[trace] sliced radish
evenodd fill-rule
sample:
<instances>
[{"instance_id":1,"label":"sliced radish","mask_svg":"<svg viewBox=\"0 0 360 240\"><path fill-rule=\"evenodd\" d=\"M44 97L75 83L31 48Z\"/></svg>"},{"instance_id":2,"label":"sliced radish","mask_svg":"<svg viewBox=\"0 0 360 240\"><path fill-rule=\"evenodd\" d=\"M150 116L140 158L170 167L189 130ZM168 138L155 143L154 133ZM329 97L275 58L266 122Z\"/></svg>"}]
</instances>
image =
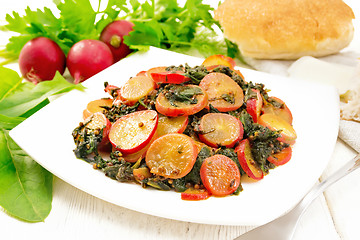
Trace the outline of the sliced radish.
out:
<instances>
[{"instance_id":1,"label":"sliced radish","mask_svg":"<svg viewBox=\"0 0 360 240\"><path fill-rule=\"evenodd\" d=\"M138 151L147 145L150 141L154 135L156 131L158 123L158 115L156 111L152 110L144 110L128 114L118 119L112 126L110 130L109 137L110 141L115 148L126 154L134 153Z\"/></svg>"},{"instance_id":2,"label":"sliced radish","mask_svg":"<svg viewBox=\"0 0 360 240\"><path fill-rule=\"evenodd\" d=\"M286 121L291 125L293 120L292 114L290 110L284 102L280 99L276 97L269 97L268 101L273 101L278 103L281 107L275 107L273 104L269 103L264 104L263 108L262 110L264 114L268 113L276 115L282 118Z\"/></svg>"},{"instance_id":3,"label":"sliced radish","mask_svg":"<svg viewBox=\"0 0 360 240\"><path fill-rule=\"evenodd\" d=\"M257 123L260 116L263 104L262 96L261 95L259 90L251 89L252 91L256 93L256 98L251 98L246 101L246 109L248 113L252 116L254 122Z\"/></svg>"},{"instance_id":4,"label":"sliced radish","mask_svg":"<svg viewBox=\"0 0 360 240\"><path fill-rule=\"evenodd\" d=\"M111 128L111 124L110 122L103 113L99 112L96 112L84 120L84 123L88 123L86 125L86 127L92 130L102 131L102 139L100 143L99 144L99 148L104 148L109 143L109 139L108 136Z\"/></svg>"},{"instance_id":5,"label":"sliced radish","mask_svg":"<svg viewBox=\"0 0 360 240\"><path fill-rule=\"evenodd\" d=\"M234 59L223 55L213 55L208 57L203 61L202 65L206 66L220 66L218 65L226 66L232 69L234 68L236 64Z\"/></svg>"},{"instance_id":6,"label":"sliced radish","mask_svg":"<svg viewBox=\"0 0 360 240\"><path fill-rule=\"evenodd\" d=\"M210 197L211 195L212 194L205 189L198 189L190 188L181 193L181 199L184 200L193 201L204 200Z\"/></svg>"},{"instance_id":7,"label":"sliced radish","mask_svg":"<svg viewBox=\"0 0 360 240\"><path fill-rule=\"evenodd\" d=\"M158 136L157 132L156 132L151 139L147 145L139 150L133 153L127 154L123 154L122 157L123 157L125 161L135 163L133 162L137 162L140 159L144 158L148 149L154 140L158 138Z\"/></svg>"},{"instance_id":8,"label":"sliced radish","mask_svg":"<svg viewBox=\"0 0 360 240\"><path fill-rule=\"evenodd\" d=\"M251 147L248 139L243 139L235 149L235 151L237 154L239 162L242 168L249 177L253 179L258 180L262 179L264 177L264 173L263 172L253 158L251 151Z\"/></svg>"},{"instance_id":9,"label":"sliced radish","mask_svg":"<svg viewBox=\"0 0 360 240\"><path fill-rule=\"evenodd\" d=\"M241 107L243 103L244 96L243 91L239 85L232 79L228 76L222 73L210 73L204 77L201 81L199 85L208 95L208 105L207 107L208 109L210 104L220 112L226 112L235 110Z\"/></svg>"},{"instance_id":10,"label":"sliced radish","mask_svg":"<svg viewBox=\"0 0 360 240\"><path fill-rule=\"evenodd\" d=\"M168 116L172 117L176 117L186 115L192 115L202 110L207 104L207 99L208 99L207 95L202 88L196 85L172 85L173 87L170 91L173 92L177 91L181 95L183 91L188 93L191 92L195 93L191 98L197 101L193 103L182 101L174 101L172 102L166 98L164 92L161 92L156 99L156 103L155 106L157 111L162 114ZM174 94L170 93L169 90L169 94Z\"/></svg>"},{"instance_id":11,"label":"sliced radish","mask_svg":"<svg viewBox=\"0 0 360 240\"><path fill-rule=\"evenodd\" d=\"M285 143L292 145L296 142L297 135L293 127L285 120L277 115L271 114L264 114L260 116L258 123L264 126L269 128L270 130L277 131L281 130L280 134L281 136L278 140Z\"/></svg>"},{"instance_id":12,"label":"sliced radish","mask_svg":"<svg viewBox=\"0 0 360 240\"><path fill-rule=\"evenodd\" d=\"M217 196L225 196L231 194L237 190L240 185L240 172L238 167L234 161L225 155L216 154L212 156L205 159L200 169L200 175L202 182L205 187L212 195Z\"/></svg>"},{"instance_id":13,"label":"sliced radish","mask_svg":"<svg viewBox=\"0 0 360 240\"><path fill-rule=\"evenodd\" d=\"M189 121L188 118L188 116L172 117L168 117L164 115L160 115L159 117L159 121L157 130L157 134L159 137L166 134L171 133L180 133L184 132Z\"/></svg>"},{"instance_id":14,"label":"sliced radish","mask_svg":"<svg viewBox=\"0 0 360 240\"><path fill-rule=\"evenodd\" d=\"M283 165L287 163L291 158L292 154L292 149L289 145L289 147L285 148L281 151L278 153L272 155L267 158L267 160L277 166Z\"/></svg>"},{"instance_id":15,"label":"sliced radish","mask_svg":"<svg viewBox=\"0 0 360 240\"><path fill-rule=\"evenodd\" d=\"M159 66L161 67L156 67L148 69L145 74L147 76L151 78L152 78L152 73L166 72L167 67L165 66Z\"/></svg>"},{"instance_id":16,"label":"sliced radish","mask_svg":"<svg viewBox=\"0 0 360 240\"><path fill-rule=\"evenodd\" d=\"M85 119L89 117L93 114L97 112L103 112L104 109L103 106L107 107L111 107L112 106L113 100L109 98L101 98L103 99L99 99L91 101L88 103L86 108L83 112L83 119Z\"/></svg>"},{"instance_id":17,"label":"sliced radish","mask_svg":"<svg viewBox=\"0 0 360 240\"><path fill-rule=\"evenodd\" d=\"M155 85L152 79L146 76L137 76L132 78L131 78L120 88L119 95L124 104L129 105L133 105L137 102L142 98L148 95L151 91L155 89Z\"/></svg>"},{"instance_id":18,"label":"sliced radish","mask_svg":"<svg viewBox=\"0 0 360 240\"><path fill-rule=\"evenodd\" d=\"M191 170L196 160L198 152L193 140L188 136L183 134L175 133L167 134L160 137L153 142L147 152L145 160L147 165L150 169L150 172L163 177L175 179L183 177L188 174Z\"/></svg>"},{"instance_id":19,"label":"sliced radish","mask_svg":"<svg viewBox=\"0 0 360 240\"><path fill-rule=\"evenodd\" d=\"M244 130L243 131L243 126L240 120L235 117L228 114L222 113L208 113L203 116L200 121L200 125L199 130L200 130L199 137L201 141L207 144L212 147L216 147L225 146L230 148L234 146L238 141L242 139Z\"/></svg>"},{"instance_id":20,"label":"sliced radish","mask_svg":"<svg viewBox=\"0 0 360 240\"><path fill-rule=\"evenodd\" d=\"M151 76L154 81L155 82L159 84L162 83L176 84L180 84L185 82L190 81L190 78L184 75L184 72L180 71L169 71L165 72L157 72L151 73Z\"/></svg>"}]
</instances>

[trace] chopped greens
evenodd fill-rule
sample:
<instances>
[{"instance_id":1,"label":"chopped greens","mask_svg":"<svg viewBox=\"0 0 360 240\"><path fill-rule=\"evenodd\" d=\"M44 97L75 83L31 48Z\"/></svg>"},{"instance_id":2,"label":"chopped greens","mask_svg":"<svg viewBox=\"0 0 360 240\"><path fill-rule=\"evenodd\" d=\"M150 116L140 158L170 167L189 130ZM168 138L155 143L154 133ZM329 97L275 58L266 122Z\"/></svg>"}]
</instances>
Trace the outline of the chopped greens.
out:
<instances>
[{"instance_id":1,"label":"chopped greens","mask_svg":"<svg viewBox=\"0 0 360 240\"><path fill-rule=\"evenodd\" d=\"M244 128L244 136L250 140L252 147L251 151L255 161L259 164L260 168L266 173L271 169L275 167L275 166L266 160L272 154L279 152L284 148L288 147L289 145L281 142L276 139L280 137L280 131L273 131L259 124L254 123L250 115L244 110L240 113L240 119L243 124Z\"/></svg>"},{"instance_id":2,"label":"chopped greens","mask_svg":"<svg viewBox=\"0 0 360 240\"><path fill-rule=\"evenodd\" d=\"M202 95L204 94L201 89L201 88L182 85L167 85L162 92L164 93L166 99L168 99L171 105L175 107L177 107L177 102L180 102L188 104L196 104L198 101L196 97L198 95Z\"/></svg>"},{"instance_id":3,"label":"chopped greens","mask_svg":"<svg viewBox=\"0 0 360 240\"><path fill-rule=\"evenodd\" d=\"M99 130L101 131L94 130L87 128L87 125L93 120L91 119L87 122L83 123L81 122L78 127L74 129L72 133L74 140L74 141L77 146L77 147L74 152L76 157L81 158L85 158L89 155L91 154L95 154L95 157L99 155L97 150L98 148L99 143L101 142L102 138L103 129Z\"/></svg>"}]
</instances>

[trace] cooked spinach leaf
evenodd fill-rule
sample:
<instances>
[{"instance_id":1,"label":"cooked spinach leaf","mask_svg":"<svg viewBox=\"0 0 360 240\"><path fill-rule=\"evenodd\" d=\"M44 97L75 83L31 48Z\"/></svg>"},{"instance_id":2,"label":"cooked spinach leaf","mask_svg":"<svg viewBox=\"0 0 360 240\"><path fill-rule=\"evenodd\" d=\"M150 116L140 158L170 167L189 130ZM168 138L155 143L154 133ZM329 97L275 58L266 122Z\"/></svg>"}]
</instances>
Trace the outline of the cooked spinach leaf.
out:
<instances>
[{"instance_id":1,"label":"cooked spinach leaf","mask_svg":"<svg viewBox=\"0 0 360 240\"><path fill-rule=\"evenodd\" d=\"M177 107L177 102L182 102L188 104L196 104L198 101L196 97L198 95L202 95L204 94L201 89L202 88L188 86L184 85L174 85L170 84L166 86L165 87L163 91L165 98L169 101L172 106Z\"/></svg>"},{"instance_id":2,"label":"cooked spinach leaf","mask_svg":"<svg viewBox=\"0 0 360 240\"><path fill-rule=\"evenodd\" d=\"M103 108L105 109L104 113L107 118L111 122L113 123L114 122L119 118L125 115L136 111L140 103L138 102L132 106L124 105L126 104L113 105L112 107L108 107L104 106Z\"/></svg>"},{"instance_id":3,"label":"cooked spinach leaf","mask_svg":"<svg viewBox=\"0 0 360 240\"><path fill-rule=\"evenodd\" d=\"M244 138L248 138L250 142L251 146L251 151L254 159L259 165L262 170L266 173L272 168L275 167L266 160L272 154L279 152L283 149L289 146L289 145L281 142L277 139L280 137L280 131L273 131L268 128L261 125L253 122L252 117L244 110L240 115L240 120L244 127Z\"/></svg>"}]
</instances>

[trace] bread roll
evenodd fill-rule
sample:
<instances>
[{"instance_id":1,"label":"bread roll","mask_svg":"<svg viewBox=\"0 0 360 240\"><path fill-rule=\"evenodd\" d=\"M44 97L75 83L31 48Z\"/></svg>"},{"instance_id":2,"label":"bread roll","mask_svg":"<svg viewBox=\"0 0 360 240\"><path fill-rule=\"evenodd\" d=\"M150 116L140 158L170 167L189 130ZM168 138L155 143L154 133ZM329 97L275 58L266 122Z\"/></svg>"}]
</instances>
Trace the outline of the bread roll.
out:
<instances>
[{"instance_id":1,"label":"bread roll","mask_svg":"<svg viewBox=\"0 0 360 240\"><path fill-rule=\"evenodd\" d=\"M352 9L341 0L225 0L215 11L214 18L219 21L224 31L224 35L230 40L238 44L240 50L244 56L261 59L296 59L303 56L309 56L318 57L336 53L348 45L352 41L354 29L351 20L355 18Z\"/></svg>"}]
</instances>

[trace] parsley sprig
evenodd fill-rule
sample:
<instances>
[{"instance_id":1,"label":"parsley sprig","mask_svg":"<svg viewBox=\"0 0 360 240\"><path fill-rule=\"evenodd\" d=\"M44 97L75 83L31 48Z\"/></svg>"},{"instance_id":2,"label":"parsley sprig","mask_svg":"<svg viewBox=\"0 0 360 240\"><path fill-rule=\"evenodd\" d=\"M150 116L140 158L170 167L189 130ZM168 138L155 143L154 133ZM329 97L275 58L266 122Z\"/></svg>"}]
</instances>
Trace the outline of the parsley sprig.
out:
<instances>
[{"instance_id":1,"label":"parsley sprig","mask_svg":"<svg viewBox=\"0 0 360 240\"><path fill-rule=\"evenodd\" d=\"M45 36L55 41L63 50L66 55L72 45L83 39L98 39L103 28L112 21L119 19L126 19L131 21L135 24L133 32L125 38L125 43L135 50L146 50L151 46L153 46L184 53L196 50L205 57L215 54L221 54L242 60L241 55L236 45L228 40L223 38L219 24L212 16L213 8L209 5L203 4L201 0L189 0L182 6L175 0L149 0L142 3L136 0L107 0L105 9L101 9L104 0L98 0L97 6L92 6L89 0L53 0L59 12L58 16L48 8L33 10L26 8L24 17L15 12L6 16L7 24L1 28L19 34L10 38L5 48L0 52L0 56L9 59L17 59L22 48L27 41L39 36Z\"/></svg>"}]
</instances>

